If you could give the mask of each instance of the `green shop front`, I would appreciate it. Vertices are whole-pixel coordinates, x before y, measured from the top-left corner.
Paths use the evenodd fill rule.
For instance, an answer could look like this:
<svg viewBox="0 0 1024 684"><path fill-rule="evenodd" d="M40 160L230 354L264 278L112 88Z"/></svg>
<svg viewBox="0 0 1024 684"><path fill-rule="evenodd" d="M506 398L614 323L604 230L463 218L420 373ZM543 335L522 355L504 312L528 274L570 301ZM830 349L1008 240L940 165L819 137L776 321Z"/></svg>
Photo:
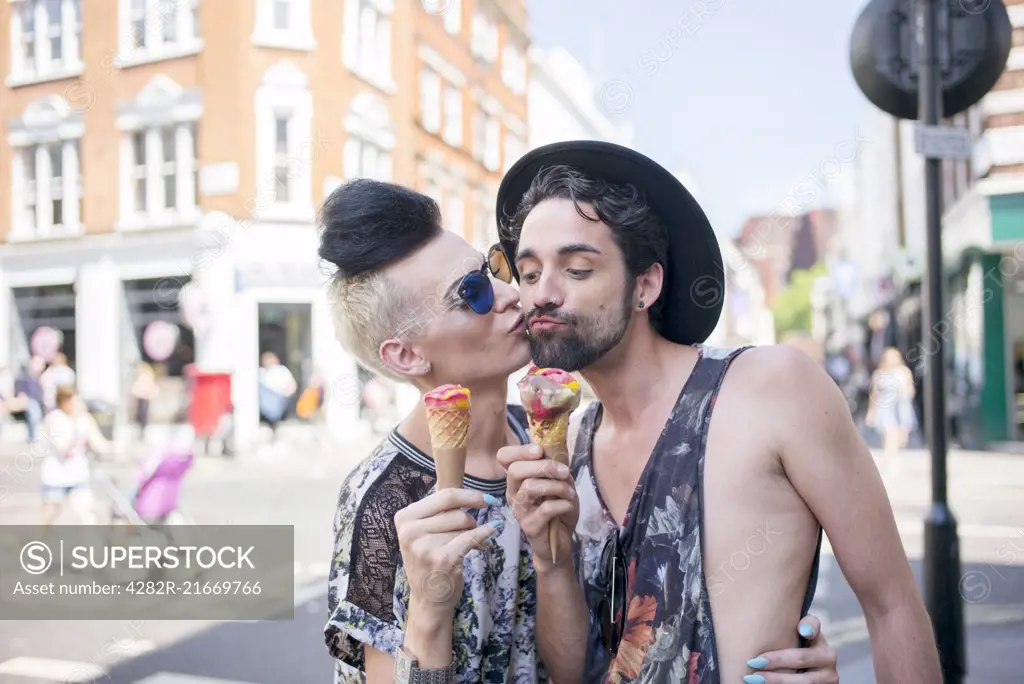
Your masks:
<svg viewBox="0 0 1024 684"><path fill-rule="evenodd" d="M922 334L919 352L926 355L940 337L947 343L947 393L951 414L957 417L960 444L965 448L1016 448L1024 446L1024 193L985 195L976 190L944 216L943 244L948 276L944 318L934 330Z"/></svg>

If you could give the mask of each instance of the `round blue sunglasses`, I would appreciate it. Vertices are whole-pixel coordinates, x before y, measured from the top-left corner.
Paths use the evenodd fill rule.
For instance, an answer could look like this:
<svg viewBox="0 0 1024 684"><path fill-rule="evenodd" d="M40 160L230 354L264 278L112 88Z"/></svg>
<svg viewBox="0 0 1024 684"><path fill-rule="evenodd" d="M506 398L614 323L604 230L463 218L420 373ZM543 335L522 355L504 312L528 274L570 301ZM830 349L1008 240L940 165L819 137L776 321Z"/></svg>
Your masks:
<svg viewBox="0 0 1024 684"><path fill-rule="evenodd" d="M485 262L480 269L472 271L464 276L457 290L457 295L462 302L477 314L484 315L490 313L494 304L494 290L490 277L495 277L503 282L510 283L512 278L508 260L500 246L496 244L489 249Z"/></svg>

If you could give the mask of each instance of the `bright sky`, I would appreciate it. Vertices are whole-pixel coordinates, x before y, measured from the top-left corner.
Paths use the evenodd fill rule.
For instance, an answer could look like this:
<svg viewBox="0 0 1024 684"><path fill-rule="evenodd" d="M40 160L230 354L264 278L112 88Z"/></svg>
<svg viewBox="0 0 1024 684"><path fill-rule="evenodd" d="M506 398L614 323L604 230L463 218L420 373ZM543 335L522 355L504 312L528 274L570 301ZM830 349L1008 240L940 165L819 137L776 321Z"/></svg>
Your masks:
<svg viewBox="0 0 1024 684"><path fill-rule="evenodd" d="M533 41L541 47L564 46L588 68L611 120L634 126L634 146L673 170L684 169L696 180L695 194L720 234L733 235L750 212L770 211L786 201L802 210L825 199L828 193L816 182L797 188L811 174L851 185L858 130L871 106L854 84L848 60L850 30L865 0L789 0L780 3L761 0L528 0ZM861 145L869 132L861 126Z"/></svg>

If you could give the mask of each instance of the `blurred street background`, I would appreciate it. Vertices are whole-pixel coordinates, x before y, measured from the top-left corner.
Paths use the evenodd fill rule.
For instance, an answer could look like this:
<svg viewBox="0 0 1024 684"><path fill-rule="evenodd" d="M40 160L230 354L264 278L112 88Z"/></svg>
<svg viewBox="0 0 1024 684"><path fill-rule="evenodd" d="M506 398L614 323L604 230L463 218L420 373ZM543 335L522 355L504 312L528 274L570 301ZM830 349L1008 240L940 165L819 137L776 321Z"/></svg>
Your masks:
<svg viewBox="0 0 1024 684"><path fill-rule="evenodd" d="M850 31L864 0L759 4L749 0L685 0L681 3L512 0L9 0L0 11L0 525L37 524L41 514L38 431L61 386L73 386L112 448L96 465L119 492L130 490L144 464L190 426L198 453L180 482L179 521L206 524L293 524L296 531L294 620L270 622L0 622L0 684L103 681L113 684L279 684L330 682L332 667L322 639L334 500L345 475L418 398L410 389L372 377L336 344L318 259L315 209L341 181L370 176L414 186L439 201L446 226L483 250L497 240L493 201L502 175L526 150L561 139L604 139L635 147L672 168L715 224L726 265L723 317L709 345L793 343L816 358L840 386L885 478L906 548L920 573L923 519L930 501L929 463L922 434L925 363L939 338L945 343L950 434L950 501L959 521L970 684L1017 681L1010 668L1024 638L1024 139L1024 0L1007 0L1014 45L1001 80L979 104L945 122L971 132L971 159L943 162L944 318L928 331L921 319L925 254L924 165L915 148L913 122L899 122L868 104L849 72ZM815 609L840 657L842 682L873 683L867 634L857 602L830 554L824 554ZM969 13L989 3L949 0ZM896 430L879 415L898 415Z"/></svg>

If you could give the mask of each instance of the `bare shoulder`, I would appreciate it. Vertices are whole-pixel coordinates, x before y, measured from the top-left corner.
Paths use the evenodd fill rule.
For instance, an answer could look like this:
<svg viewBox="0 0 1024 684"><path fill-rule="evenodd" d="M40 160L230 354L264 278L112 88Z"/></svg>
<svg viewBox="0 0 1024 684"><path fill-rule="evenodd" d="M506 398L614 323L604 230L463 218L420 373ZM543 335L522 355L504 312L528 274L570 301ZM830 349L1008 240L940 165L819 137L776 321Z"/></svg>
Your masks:
<svg viewBox="0 0 1024 684"><path fill-rule="evenodd" d="M820 390L834 384L823 368L807 353L791 345L778 344L755 347L738 356L733 363L733 373L743 386L752 391L771 389L771 397L774 401L781 397L806 397L806 391Z"/></svg>
<svg viewBox="0 0 1024 684"><path fill-rule="evenodd" d="M756 412L763 437L780 450L792 435L808 432L826 432L839 427L841 422L850 420L849 409L840 389L820 364L804 351L788 345L772 345L750 349L735 359L729 380L742 396L741 404L747 412Z"/></svg>

